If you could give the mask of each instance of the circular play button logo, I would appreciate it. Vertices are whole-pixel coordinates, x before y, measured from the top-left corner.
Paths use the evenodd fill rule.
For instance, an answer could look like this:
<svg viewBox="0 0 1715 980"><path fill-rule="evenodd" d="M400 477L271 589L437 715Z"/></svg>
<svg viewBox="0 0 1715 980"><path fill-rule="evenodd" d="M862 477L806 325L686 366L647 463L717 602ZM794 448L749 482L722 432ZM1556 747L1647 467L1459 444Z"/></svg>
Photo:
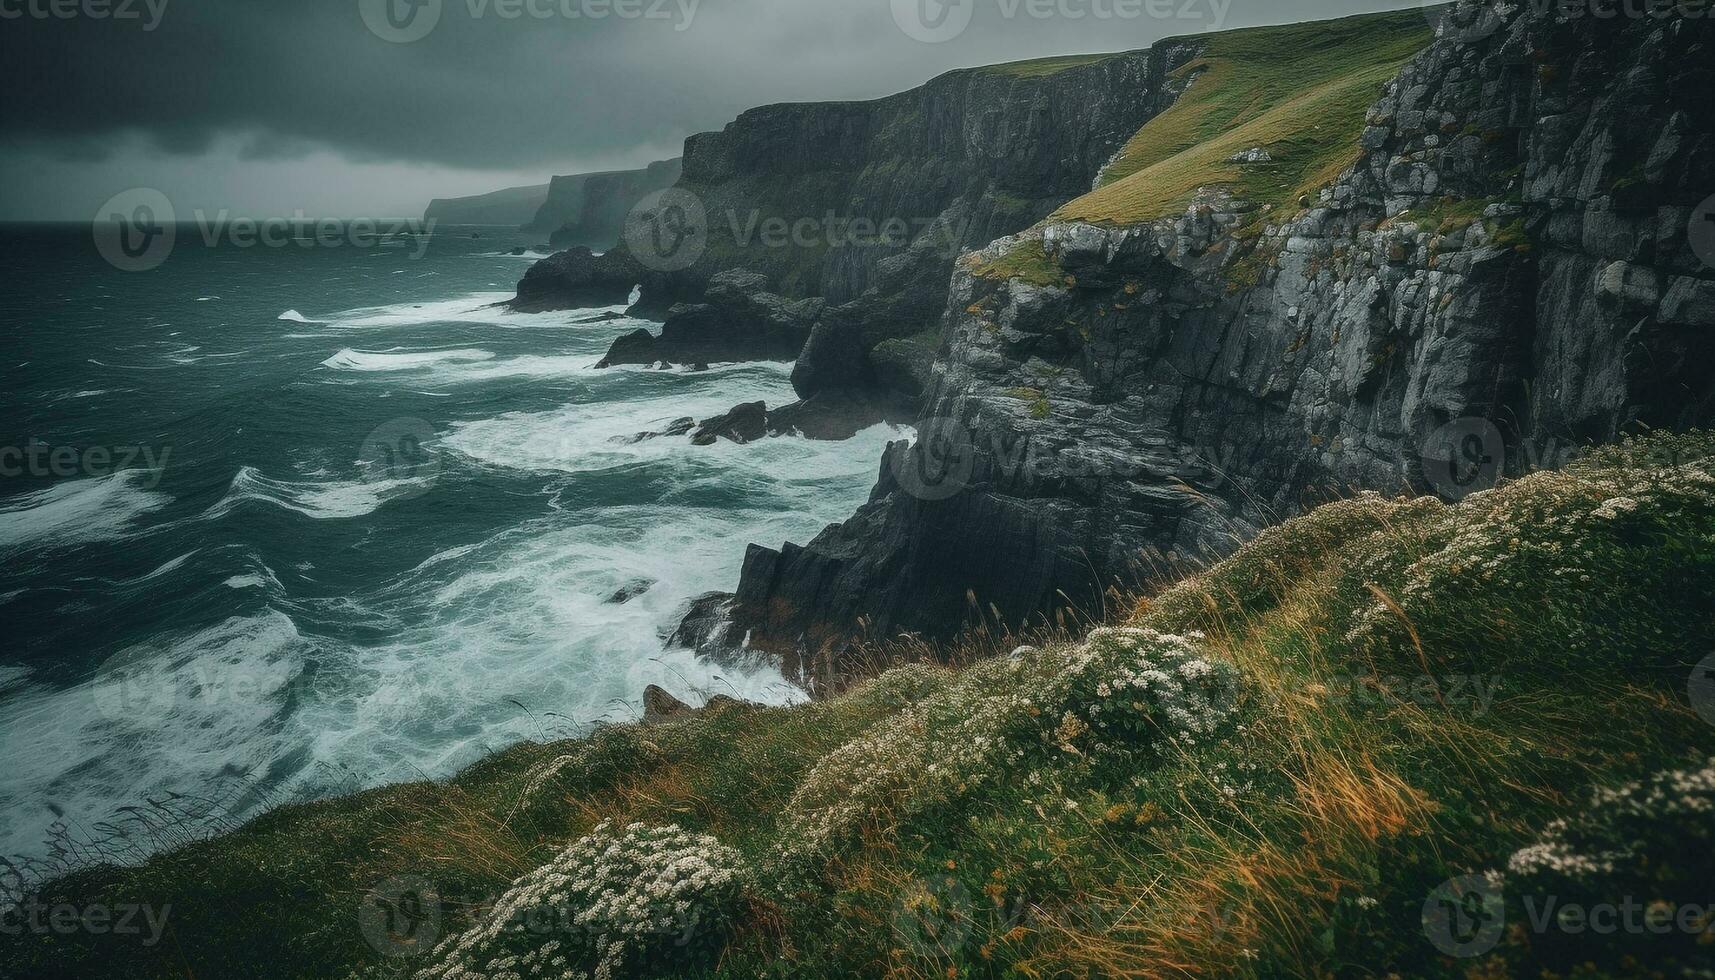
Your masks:
<svg viewBox="0 0 1715 980"><path fill-rule="evenodd" d="M437 25L442 14L443 0L359 0L360 15L368 29L378 37L391 43L410 43L426 37Z"/></svg>
<svg viewBox="0 0 1715 980"><path fill-rule="evenodd" d="M974 16L975 0L892 0L892 9L895 22L906 35L917 41L934 44L950 41L962 35L969 26Z"/></svg>
<svg viewBox="0 0 1715 980"><path fill-rule="evenodd" d="M113 267L126 272L149 271L165 262L173 248L176 231L174 207L164 193L152 188L136 188L114 195L98 210L93 223L93 238L98 253Z"/></svg>

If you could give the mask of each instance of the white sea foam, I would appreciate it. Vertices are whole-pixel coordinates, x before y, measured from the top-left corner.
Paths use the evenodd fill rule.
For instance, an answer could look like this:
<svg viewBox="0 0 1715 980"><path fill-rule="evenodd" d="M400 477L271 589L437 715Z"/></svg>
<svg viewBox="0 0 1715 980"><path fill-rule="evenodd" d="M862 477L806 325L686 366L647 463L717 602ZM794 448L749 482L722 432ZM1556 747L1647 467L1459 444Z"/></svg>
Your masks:
<svg viewBox="0 0 1715 980"><path fill-rule="evenodd" d="M340 370L379 372L419 370L445 364L458 364L491 360L495 355L488 351L473 349L426 351L414 351L397 348L385 351L365 351L345 348L322 362L322 366Z"/></svg>
<svg viewBox="0 0 1715 980"><path fill-rule="evenodd" d="M456 323L479 324L516 328L565 327L605 312L623 313L626 306L541 313L518 313L502 305L515 297L512 291L479 291L449 300L403 303L346 310L308 321L340 328L385 328L414 326L431 323ZM643 321L611 321L600 325L605 328L618 327L613 337L639 325Z"/></svg>
<svg viewBox="0 0 1715 980"><path fill-rule="evenodd" d="M75 480L0 501L0 554L11 554L32 548L67 547L121 538L134 532L137 519L170 503L171 496L146 488L156 475L151 471L128 469L103 477Z"/></svg>
<svg viewBox="0 0 1715 980"><path fill-rule="evenodd" d="M655 397L634 397L624 401L603 402L598 411L587 405L573 405L546 412L509 413L488 419L455 423L442 442L447 449L490 465L537 471L592 472L635 463L678 457L694 460L718 457L734 459L773 452L756 448L735 454L740 447L728 442L694 452L681 437L627 441L641 433L659 431L677 418L702 419L718 415L743 402L763 401L775 407L796 399L789 380L789 363L726 365L704 373L626 372L657 375L661 384ZM815 455L815 447L792 447L787 456L804 449L806 455Z"/></svg>
<svg viewBox="0 0 1715 980"><path fill-rule="evenodd" d="M252 467L243 466L235 475L226 494L204 516L211 518L225 517L246 503L265 503L317 519L348 519L364 516L377 510L389 500L419 490L432 476L395 480L294 481L268 478Z"/></svg>
<svg viewBox="0 0 1715 980"><path fill-rule="evenodd" d="M296 309L290 309L281 313L276 320L283 321L302 323L313 323L317 322L306 317Z"/></svg>
<svg viewBox="0 0 1715 980"><path fill-rule="evenodd" d="M174 635L123 651L113 660L148 668L131 688L115 683L116 672L107 668L68 690L29 685L0 701L0 730L6 733L7 766L0 767L0 807L8 818L0 827L0 853L38 854L58 809L81 831L113 815L117 807L174 792L196 796L211 793L223 773L265 772L302 737L280 738L292 701L283 695L301 676L311 647L284 614L268 610L257 616L232 618L208 628Z"/></svg>

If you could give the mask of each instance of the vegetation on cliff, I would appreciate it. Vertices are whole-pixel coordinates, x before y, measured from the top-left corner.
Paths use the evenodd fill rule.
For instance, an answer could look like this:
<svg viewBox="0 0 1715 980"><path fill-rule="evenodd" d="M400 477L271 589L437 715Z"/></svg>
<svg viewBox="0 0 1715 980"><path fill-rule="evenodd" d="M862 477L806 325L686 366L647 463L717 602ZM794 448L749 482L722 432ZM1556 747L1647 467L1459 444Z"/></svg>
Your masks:
<svg viewBox="0 0 1715 980"><path fill-rule="evenodd" d="M511 748L444 785L414 784L276 812L232 835L159 856L138 869L88 871L43 889L41 901L172 903L171 940L149 950L108 937L31 937L7 957L25 975L461 976L658 975L1137 975L1679 976L1715 965L1709 910L1715 779L1706 756L1715 682L1699 687L1693 667L1715 647L1715 434L1644 437L1451 504L1368 494L1330 504L1261 534L1232 558L1137 604L1120 626L955 667L907 664L829 701L779 709L729 704L681 722L603 728L585 741ZM435 906L410 921L435 924L393 944L365 938L365 905L398 880L432 883ZM1637 931L1577 929L1568 909L1636 909Z"/></svg>
<svg viewBox="0 0 1715 980"><path fill-rule="evenodd" d="M1146 124L1104 171L1096 190L1061 207L1052 219L1129 224L1180 214L1199 188L1224 186L1252 203L1285 207L1328 184L1357 159L1365 117L1387 81L1432 40L1432 32L1420 10L1310 24L1250 29L1211 35L1201 56L1178 70L1177 77L1190 81L1189 88L1171 108Z"/></svg>

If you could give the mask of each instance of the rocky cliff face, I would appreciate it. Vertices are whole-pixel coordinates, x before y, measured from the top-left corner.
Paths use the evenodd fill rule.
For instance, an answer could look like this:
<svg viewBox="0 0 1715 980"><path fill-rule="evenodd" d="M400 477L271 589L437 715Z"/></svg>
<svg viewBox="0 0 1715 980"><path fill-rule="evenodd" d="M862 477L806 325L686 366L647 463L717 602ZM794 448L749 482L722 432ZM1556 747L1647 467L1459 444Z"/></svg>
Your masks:
<svg viewBox="0 0 1715 980"><path fill-rule="evenodd" d="M767 274L787 296L820 296L835 305L857 298L876 283L880 264L933 233L949 267L958 254L1029 226L1086 190L1099 170L1138 128L1172 99L1166 75L1192 55L1191 45L1169 44L1155 50L1095 58L1077 58L953 72L899 95L870 102L775 105L747 111L721 132L696 135L687 141L682 188L698 196L709 216L707 254L682 276L703 279L726 268L743 267ZM957 204L956 220L941 220Z"/></svg>
<svg viewBox="0 0 1715 980"><path fill-rule="evenodd" d="M915 399L926 379L952 266L959 254L1030 226L1089 188L1096 174L1142 124L1171 102L1178 85L1170 73L1195 54L1195 44L1169 43L1150 51L1038 62L954 72L900 95L869 102L777 105L748 111L721 132L702 134L687 140L682 177L674 193L694 212L696 260L648 254L648 214L605 259L607 275L592 282L587 262L534 270L519 299L530 309L583 305L593 292L609 297L643 286L639 315L665 318L676 304L701 305L712 277L738 268L766 277L772 291L788 299L822 298L829 304L796 380L802 397L887 389Z"/></svg>
<svg viewBox="0 0 1715 980"><path fill-rule="evenodd" d="M623 231L627 214L636 203L651 193L672 186L681 176L681 160L676 159L652 163L644 169L553 177L536 211L524 226L524 231L548 234L552 245L557 248L583 246L603 250L618 240Z"/></svg>
<svg viewBox="0 0 1715 980"><path fill-rule="evenodd" d="M543 205L549 193L549 184L528 187L510 188L477 196L433 200L425 212L424 221L448 225L494 225L517 226L525 224Z"/></svg>
<svg viewBox="0 0 1715 980"><path fill-rule="evenodd" d="M945 310L945 355L929 382L917 448L892 447L870 504L805 547L751 548L733 611L734 631L799 668L839 672L839 658L854 635L949 634L980 612L1014 623L1064 607L1099 608L1104 591L1225 551L1262 526L1351 487L1464 494L1632 427L1709 424L1715 408L1715 116L1715 31L1707 18L1573 19L1530 5L1495 21L1464 11L1386 87L1358 138L1358 162L1298 207L1266 211L1225 187L1205 187L1179 216L1132 224L1055 218L960 261Z"/></svg>

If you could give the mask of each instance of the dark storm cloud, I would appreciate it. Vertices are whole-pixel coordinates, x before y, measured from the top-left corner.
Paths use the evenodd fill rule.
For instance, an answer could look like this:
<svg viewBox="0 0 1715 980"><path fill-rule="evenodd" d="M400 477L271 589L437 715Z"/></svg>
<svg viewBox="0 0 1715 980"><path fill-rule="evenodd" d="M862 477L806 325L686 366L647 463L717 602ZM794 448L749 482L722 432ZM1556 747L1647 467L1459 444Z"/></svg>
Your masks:
<svg viewBox="0 0 1715 980"><path fill-rule="evenodd" d="M975 0L971 26L948 43L923 43L901 28L893 0L389 0L440 5L439 20L422 39L394 44L366 25L360 0L0 0L0 80L9 96L0 121L0 157L92 161L110 149L143 145L193 161L225 140L241 140L241 159L289 159L320 150L349 161L549 175L590 160L640 162L678 145L688 133L721 126L744 108L769 102L883 96L951 68L1062 53L1132 49L1173 34L1417 5L1417 0L1131 0L1144 15L1111 16L1116 0ZM942 13L938 0L901 0L906 8ZM94 4L109 16L89 16Z"/></svg>

